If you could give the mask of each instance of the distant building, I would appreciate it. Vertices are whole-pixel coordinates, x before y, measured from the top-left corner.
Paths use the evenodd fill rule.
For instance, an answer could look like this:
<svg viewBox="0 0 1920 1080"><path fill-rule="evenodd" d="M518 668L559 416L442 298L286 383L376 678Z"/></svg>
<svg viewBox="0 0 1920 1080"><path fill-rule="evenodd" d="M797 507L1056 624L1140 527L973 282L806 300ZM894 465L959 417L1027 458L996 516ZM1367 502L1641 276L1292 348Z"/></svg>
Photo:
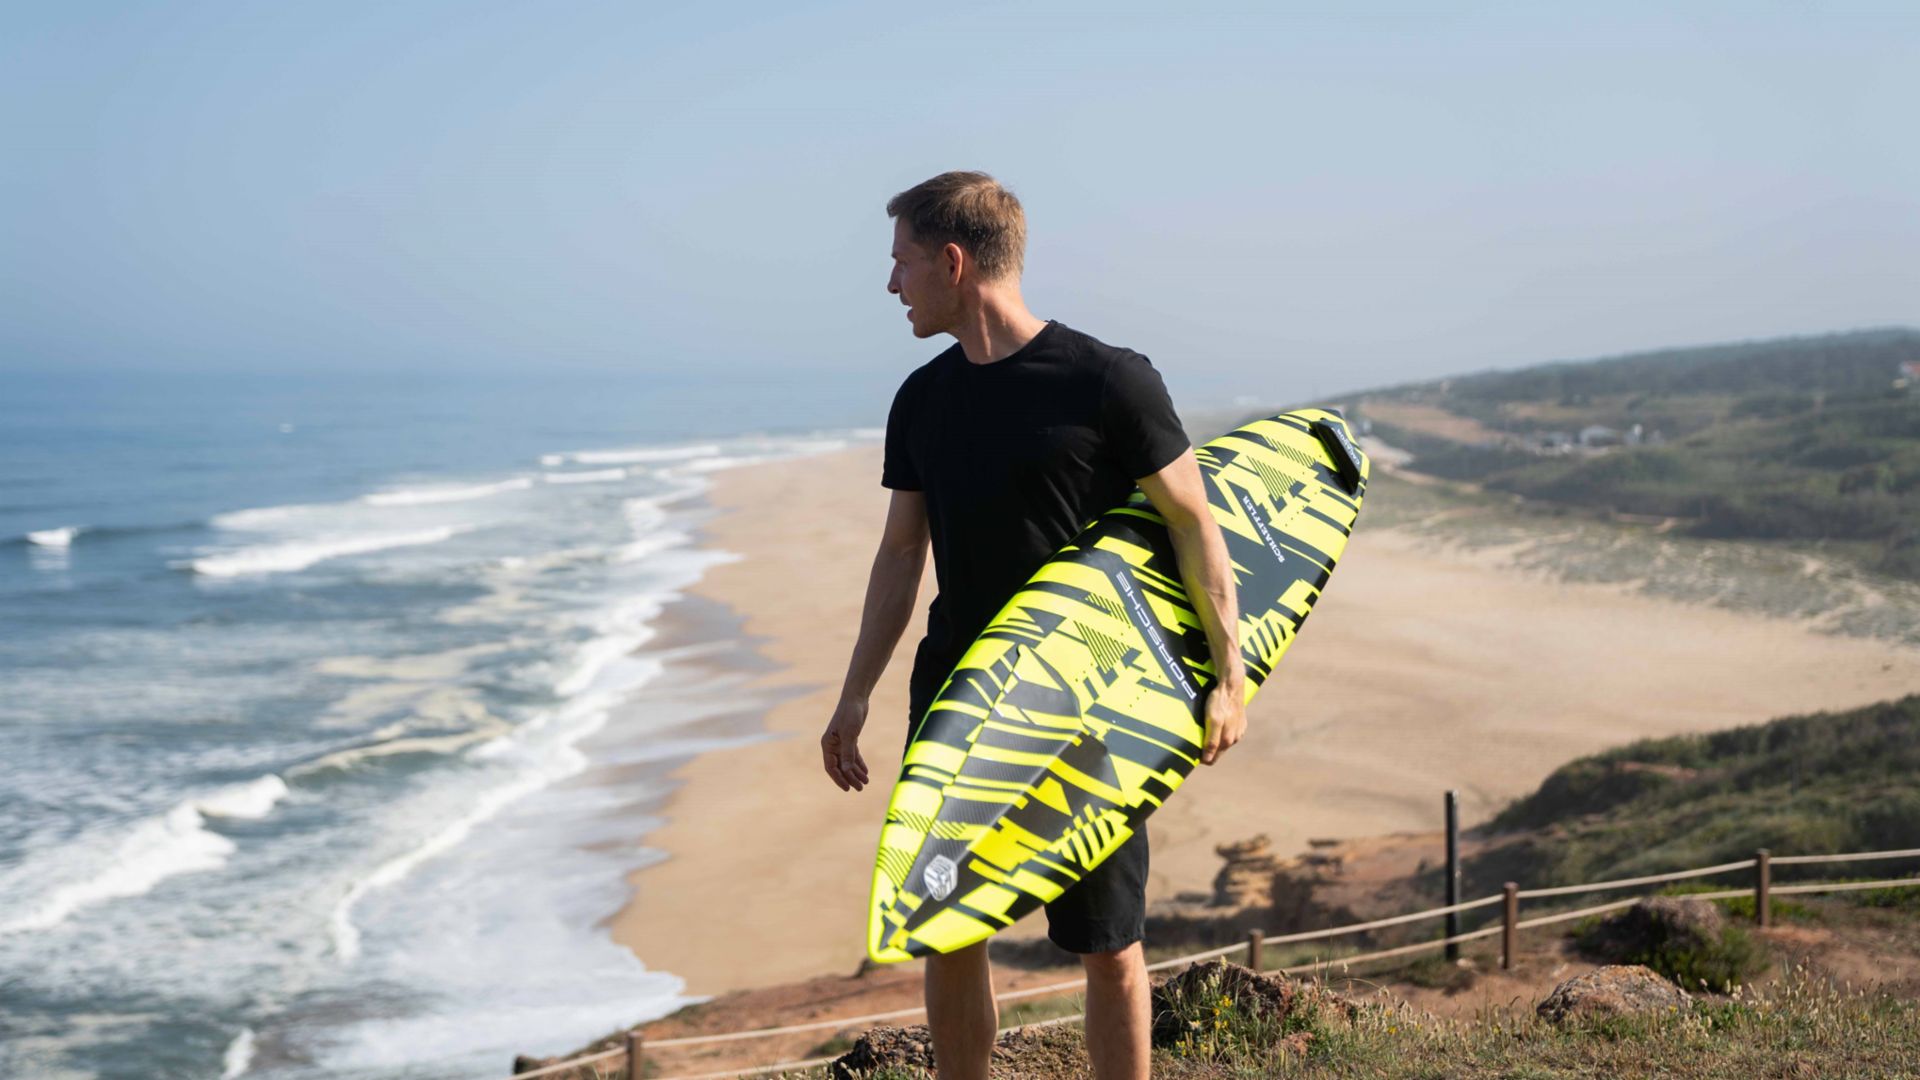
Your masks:
<svg viewBox="0 0 1920 1080"><path fill-rule="evenodd" d="M1578 437L1579 445L1588 448L1619 445L1622 441L1621 434L1618 430L1601 425L1591 425L1581 430Z"/></svg>
<svg viewBox="0 0 1920 1080"><path fill-rule="evenodd" d="M1905 361L1899 364L1894 382L1894 387L1913 392L1920 389L1920 361Z"/></svg>

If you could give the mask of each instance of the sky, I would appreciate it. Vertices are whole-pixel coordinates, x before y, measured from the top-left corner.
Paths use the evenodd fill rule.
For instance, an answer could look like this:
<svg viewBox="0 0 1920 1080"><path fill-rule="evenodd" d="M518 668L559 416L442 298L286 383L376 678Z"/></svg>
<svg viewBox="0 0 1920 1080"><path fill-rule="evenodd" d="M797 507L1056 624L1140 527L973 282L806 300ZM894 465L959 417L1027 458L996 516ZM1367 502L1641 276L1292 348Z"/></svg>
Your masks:
<svg viewBox="0 0 1920 1080"><path fill-rule="evenodd" d="M1034 312L1148 354L1181 401L1288 400L1468 371L1673 346L1920 323L1920 16L1910 4L1247 5L992 4L335 3L4 4L0 22L0 374L43 370L476 372L822 379L891 387L948 341L914 341L897 298L887 295L890 195L946 168L984 168L1016 191L1030 218L1025 294Z"/></svg>

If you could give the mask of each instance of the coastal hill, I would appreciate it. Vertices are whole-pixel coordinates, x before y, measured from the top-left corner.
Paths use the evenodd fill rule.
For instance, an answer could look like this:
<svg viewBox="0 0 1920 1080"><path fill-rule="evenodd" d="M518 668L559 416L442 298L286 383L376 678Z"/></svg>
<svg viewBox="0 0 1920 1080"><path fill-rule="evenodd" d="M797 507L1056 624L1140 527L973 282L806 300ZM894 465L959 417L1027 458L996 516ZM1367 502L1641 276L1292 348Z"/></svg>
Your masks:
<svg viewBox="0 0 1920 1080"><path fill-rule="evenodd" d="M1471 375L1385 388L1357 396L1353 410L1377 439L1409 454L1416 472L1559 505L1639 518L1698 537L1819 543L1872 571L1920 580L1920 330L1895 328L1661 351Z"/></svg>
<svg viewBox="0 0 1920 1080"><path fill-rule="evenodd" d="M1491 842L1463 867L1468 894L1499 890L1502 881L1516 880L1531 888L1621 878L1750 858L1762 846L1780 854L1920 849L1920 694L1859 709L1795 716L1705 734L1643 740L1574 760L1554 771L1534 792L1513 802L1478 830ZM1836 866L1779 866L1775 880L1831 877ZM1920 865L1920 859L1895 864L1866 864L1868 875L1879 876Z"/></svg>

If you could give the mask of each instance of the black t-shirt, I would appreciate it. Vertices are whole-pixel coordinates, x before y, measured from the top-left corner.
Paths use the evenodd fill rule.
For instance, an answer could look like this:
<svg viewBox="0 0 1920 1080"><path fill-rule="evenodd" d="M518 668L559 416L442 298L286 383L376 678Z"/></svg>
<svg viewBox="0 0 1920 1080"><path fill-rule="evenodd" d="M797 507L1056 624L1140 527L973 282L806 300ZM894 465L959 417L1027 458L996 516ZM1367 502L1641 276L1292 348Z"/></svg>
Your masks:
<svg viewBox="0 0 1920 1080"><path fill-rule="evenodd" d="M923 709L972 641L1038 568L1100 513L1123 502L1139 480L1165 467L1190 445L1159 374L1144 356L1103 342L1051 320L1029 343L998 362L974 365L957 343L907 376L897 393L886 424L882 486L924 492L939 592L928 611L928 629L916 652L911 682L915 709Z"/></svg>

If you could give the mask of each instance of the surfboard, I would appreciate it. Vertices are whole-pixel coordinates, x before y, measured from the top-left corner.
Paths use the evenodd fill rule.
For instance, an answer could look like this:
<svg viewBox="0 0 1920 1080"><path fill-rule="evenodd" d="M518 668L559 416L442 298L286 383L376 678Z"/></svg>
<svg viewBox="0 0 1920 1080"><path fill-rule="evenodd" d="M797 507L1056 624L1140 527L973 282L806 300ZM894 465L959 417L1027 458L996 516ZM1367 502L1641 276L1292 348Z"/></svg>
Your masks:
<svg viewBox="0 0 1920 1080"><path fill-rule="evenodd" d="M1205 695L1218 680L1203 629L1184 587L1166 523L1137 488L1125 503L1098 515L1015 594L969 647L920 720L888 803L872 885L867 943L873 961L894 962L977 943L1061 894L1118 848L1180 787L1203 751ZM1248 699L1263 685L1302 628L1344 550L1363 500L1370 465L1342 414L1331 410L1299 409L1249 423L1196 449L1212 512L1227 544L1239 606L1238 636Z"/></svg>

